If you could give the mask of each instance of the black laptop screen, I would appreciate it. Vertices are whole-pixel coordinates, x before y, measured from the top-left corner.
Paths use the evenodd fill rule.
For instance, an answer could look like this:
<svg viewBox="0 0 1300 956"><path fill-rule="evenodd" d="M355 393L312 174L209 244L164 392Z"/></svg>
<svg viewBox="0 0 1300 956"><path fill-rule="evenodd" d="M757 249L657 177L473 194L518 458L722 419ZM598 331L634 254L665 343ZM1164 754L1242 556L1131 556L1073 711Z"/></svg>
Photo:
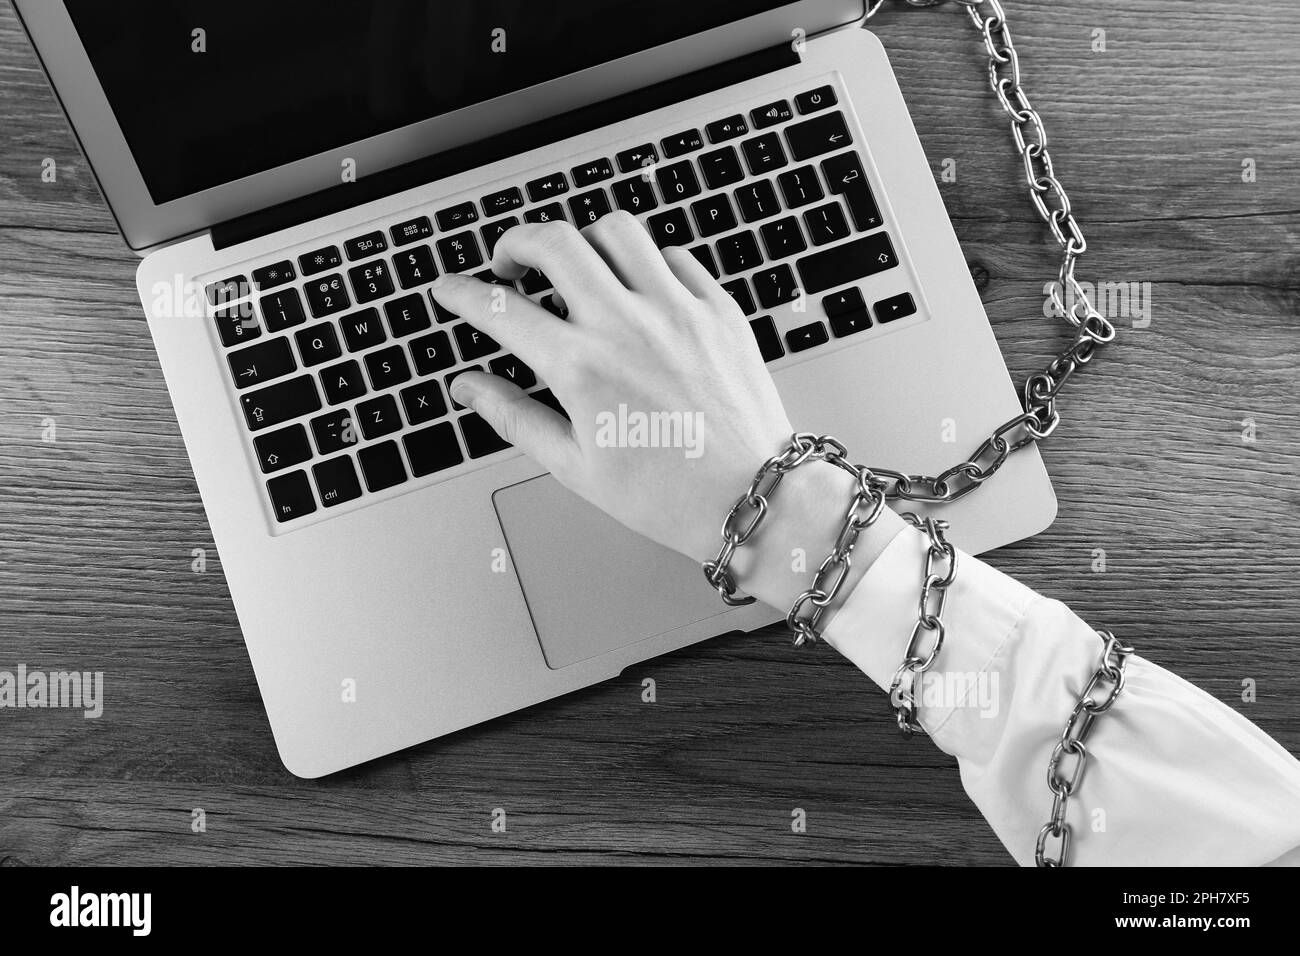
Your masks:
<svg viewBox="0 0 1300 956"><path fill-rule="evenodd" d="M65 0L67 9L155 203L165 202L783 5L769 0L464 0L455 3L432 0L269 0L261 3L202 0Z"/></svg>

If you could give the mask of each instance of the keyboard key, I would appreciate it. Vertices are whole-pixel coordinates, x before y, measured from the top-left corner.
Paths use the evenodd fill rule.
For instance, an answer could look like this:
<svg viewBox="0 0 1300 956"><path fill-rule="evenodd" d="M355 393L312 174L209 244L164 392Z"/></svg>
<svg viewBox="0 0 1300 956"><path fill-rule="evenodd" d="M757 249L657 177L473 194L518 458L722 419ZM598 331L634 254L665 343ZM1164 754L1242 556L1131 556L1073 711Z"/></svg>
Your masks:
<svg viewBox="0 0 1300 956"><path fill-rule="evenodd" d="M253 283L258 290L268 290L294 280L298 276L291 260L283 260L252 271Z"/></svg>
<svg viewBox="0 0 1300 956"><path fill-rule="evenodd" d="M854 282L860 278L882 272L899 264L887 232L880 232L814 253L798 260L798 269L805 291L812 294Z"/></svg>
<svg viewBox="0 0 1300 956"><path fill-rule="evenodd" d="M580 229L595 222L610 211L608 199L604 190L599 188L573 196L568 202L574 224Z"/></svg>
<svg viewBox="0 0 1300 956"><path fill-rule="evenodd" d="M299 256L298 262L303 276L311 276L342 265L342 258L337 247L332 245Z"/></svg>
<svg viewBox="0 0 1300 956"><path fill-rule="evenodd" d="M404 435L402 440L410 462L412 474L417 478L460 464L464 459L451 422L444 422Z"/></svg>
<svg viewBox="0 0 1300 956"><path fill-rule="evenodd" d="M774 132L745 141L742 146L750 172L755 175L761 175L784 166L788 163L778 135Z"/></svg>
<svg viewBox="0 0 1300 956"><path fill-rule="evenodd" d="M542 306L558 318L563 320L567 320L569 313L566 305L561 304L561 302L554 294L543 296L541 302Z"/></svg>
<svg viewBox="0 0 1300 956"><path fill-rule="evenodd" d="M619 152L616 156L616 161L619 171L625 173L640 169L644 167L652 165L658 161L658 155L652 143Z"/></svg>
<svg viewBox="0 0 1300 956"><path fill-rule="evenodd" d="M767 310L780 304L792 301L801 294L789 265L781 264L752 275L752 280L760 305Z"/></svg>
<svg viewBox="0 0 1300 956"><path fill-rule="evenodd" d="M361 449L358 456L367 488L372 493L378 492L405 482L407 477L400 452L395 441L391 440Z"/></svg>
<svg viewBox="0 0 1300 956"><path fill-rule="evenodd" d="M358 304L365 303L389 295L394 291L387 264L382 258L353 268L347 272Z"/></svg>
<svg viewBox="0 0 1300 956"><path fill-rule="evenodd" d="M715 259L708 245L703 244L691 248L690 252L705 268L714 279L718 279L721 275Z"/></svg>
<svg viewBox="0 0 1300 956"><path fill-rule="evenodd" d="M354 446L359 442L360 438L352 413L348 408L334 410L311 420L311 428L318 451L323 455L332 454Z"/></svg>
<svg viewBox="0 0 1300 956"><path fill-rule="evenodd" d="M769 259L776 260L798 254L806 250L807 244L800 230L797 219L792 216L765 224L759 229Z"/></svg>
<svg viewBox="0 0 1300 956"><path fill-rule="evenodd" d="M478 415L472 412L459 418L460 427L470 459L477 459L511 447L509 443L503 439Z"/></svg>
<svg viewBox="0 0 1300 956"><path fill-rule="evenodd" d="M847 128L843 114L839 110L792 125L785 130L792 156L799 162L851 144L853 140Z"/></svg>
<svg viewBox="0 0 1300 956"><path fill-rule="evenodd" d="M665 138L660 142L665 158L673 158L702 148L703 142L698 129L692 129Z"/></svg>
<svg viewBox="0 0 1300 956"><path fill-rule="evenodd" d="M620 209L635 214L647 212L656 208L658 204L652 185L644 178L637 176L613 184L612 190L615 201Z"/></svg>
<svg viewBox="0 0 1300 956"><path fill-rule="evenodd" d="M447 271L457 273L479 267L484 263L476 240L472 232L465 232L439 240L436 245L444 267Z"/></svg>
<svg viewBox="0 0 1300 956"><path fill-rule="evenodd" d="M399 430L402 426L396 402L391 395L382 395L358 404L356 408L356 415L362 432L367 439L373 439L387 435Z"/></svg>
<svg viewBox="0 0 1300 956"><path fill-rule="evenodd" d="M740 278L722 284L722 288L728 293L746 316L754 315L757 310L745 279Z"/></svg>
<svg viewBox="0 0 1300 956"><path fill-rule="evenodd" d="M719 193L691 204L691 209L700 237L708 237L734 229L737 225L737 221L726 193Z"/></svg>
<svg viewBox="0 0 1300 956"><path fill-rule="evenodd" d="M567 221L562 206L559 202L554 202L529 210L523 214L525 221L531 223L542 223L554 221Z"/></svg>
<svg viewBox="0 0 1300 956"><path fill-rule="evenodd" d="M487 259L491 259L496 243L505 232L509 229L520 224L517 216L507 216L484 225L480 230L485 247Z"/></svg>
<svg viewBox="0 0 1300 956"><path fill-rule="evenodd" d="M575 188L581 188L614 176L613 168L608 158L601 158L573 168L571 174Z"/></svg>
<svg viewBox="0 0 1300 956"><path fill-rule="evenodd" d="M787 100L781 100L752 110L750 116L754 129L761 129L781 123L793 118L793 112Z"/></svg>
<svg viewBox="0 0 1300 956"><path fill-rule="evenodd" d="M686 213L682 208L672 208L660 213L649 217L648 223L653 237L660 249L676 245L687 245L695 240L689 225Z"/></svg>
<svg viewBox="0 0 1300 956"><path fill-rule="evenodd" d="M272 473L308 460L313 456L307 438L306 431L301 424L294 424L285 428L255 437L254 443L260 467L263 473Z"/></svg>
<svg viewBox="0 0 1300 956"><path fill-rule="evenodd" d="M691 198L699 194L701 189L692 164L689 160L658 168L655 179L666 204Z"/></svg>
<svg viewBox="0 0 1300 956"><path fill-rule="evenodd" d="M356 261L387 251L388 244L382 232L376 231L359 237L347 240L344 244L344 251L350 261Z"/></svg>
<svg viewBox="0 0 1300 956"><path fill-rule="evenodd" d="M439 211L436 214L438 226L443 232L451 232L478 221L478 213L473 203L466 201Z"/></svg>
<svg viewBox="0 0 1300 956"><path fill-rule="evenodd" d="M354 359L324 369L319 373L328 404L334 405L357 398L365 394L366 388L360 367Z"/></svg>
<svg viewBox="0 0 1300 956"><path fill-rule="evenodd" d="M474 278L486 283L513 288L513 281L499 277L488 268L474 274Z"/></svg>
<svg viewBox="0 0 1300 956"><path fill-rule="evenodd" d="M236 301L249 295L251 291L245 276L241 274L209 284L205 286L205 294L210 305L224 305Z"/></svg>
<svg viewBox="0 0 1300 956"><path fill-rule="evenodd" d="M405 353L401 346L394 345L390 347L366 354L364 359L373 390L379 391L410 380L411 376L410 368L405 357Z"/></svg>
<svg viewBox="0 0 1300 956"><path fill-rule="evenodd" d="M262 333L261 327L254 314L251 303L246 302L236 306L230 306L219 310L213 315L222 345L229 347L258 338Z"/></svg>
<svg viewBox="0 0 1300 956"><path fill-rule="evenodd" d="M485 215L491 217L516 209L524 205L523 196L518 187L510 187L481 197L481 205Z"/></svg>
<svg viewBox="0 0 1300 956"><path fill-rule="evenodd" d="M311 375L305 375L267 386L241 395L241 406L245 415L248 428L252 431L262 430L319 410L322 406Z"/></svg>
<svg viewBox="0 0 1300 956"><path fill-rule="evenodd" d="M553 394L549 389L541 389L531 394L531 398L548 407L555 411L566 419L570 419L569 415Z"/></svg>
<svg viewBox="0 0 1300 956"><path fill-rule="evenodd" d="M272 339L227 354L231 373L239 390L261 384L296 370L297 366L287 339L282 337Z"/></svg>
<svg viewBox="0 0 1300 956"><path fill-rule="evenodd" d="M508 354L492 359L489 363L489 371L493 374L501 377L526 390L536 385L536 376L529 367L513 355Z"/></svg>
<svg viewBox="0 0 1300 956"><path fill-rule="evenodd" d="M824 297L822 301L823 308L830 321L831 330L836 337L843 337L870 328L871 320L860 290L855 287L851 287Z"/></svg>
<svg viewBox="0 0 1300 956"><path fill-rule="evenodd" d="M795 353L827 343L829 337L824 324L819 321L788 331L785 336L790 352Z"/></svg>
<svg viewBox="0 0 1300 956"><path fill-rule="evenodd" d="M744 117L740 113L708 124L705 129L710 143L717 144L743 135L749 132L749 127Z"/></svg>
<svg viewBox="0 0 1300 956"><path fill-rule="evenodd" d="M525 294L531 295L551 289L553 285L546 276L535 269L529 268L520 279L520 287Z"/></svg>
<svg viewBox="0 0 1300 956"><path fill-rule="evenodd" d="M839 203L833 201L807 211L802 215L810 238L814 245L821 245L847 237L851 231Z"/></svg>
<svg viewBox="0 0 1300 956"><path fill-rule="evenodd" d="M563 172L557 172L548 176L530 181L525 185L531 202L543 202L568 191L568 181Z"/></svg>
<svg viewBox="0 0 1300 956"><path fill-rule="evenodd" d="M403 246L433 236L433 228L427 216L420 216L390 227L390 232L395 246Z"/></svg>
<svg viewBox="0 0 1300 956"><path fill-rule="evenodd" d="M463 360L472 361L501 350L499 344L488 335L479 331L467 323L462 323L453 327L453 333L456 339L457 347Z"/></svg>
<svg viewBox="0 0 1300 956"><path fill-rule="evenodd" d="M387 339L376 308L370 307L338 320L349 351L358 352L382 343Z"/></svg>
<svg viewBox="0 0 1300 956"><path fill-rule="evenodd" d="M437 278L438 272L435 266L430 246L425 244L398 253L392 258L401 288L410 288L431 282Z"/></svg>
<svg viewBox="0 0 1300 956"><path fill-rule="evenodd" d="M856 228L861 232L879 227L883 221L862 167L860 158L856 152L850 152L822 161L821 167L832 194L842 195L847 203Z"/></svg>
<svg viewBox="0 0 1300 956"><path fill-rule="evenodd" d="M306 319L298 293L295 289L288 288L260 297L259 304L264 322L268 331L275 332L303 323ZM341 278L335 276L338 280L341 289Z"/></svg>
<svg viewBox="0 0 1300 956"><path fill-rule="evenodd" d="M800 114L809 114L836 104L837 97L833 88L828 85L798 95L794 98L795 106Z"/></svg>
<svg viewBox="0 0 1300 956"><path fill-rule="evenodd" d="M777 178L787 207L792 209L815 202L823 198L824 194L814 168L809 164L780 174Z"/></svg>
<svg viewBox="0 0 1300 956"><path fill-rule="evenodd" d="M316 512L316 505L306 473L301 470L271 479L266 483L276 521L282 523Z"/></svg>
<svg viewBox="0 0 1300 956"><path fill-rule="evenodd" d="M740 232L717 241L716 247L724 273L735 274L757 267L763 262L754 234L750 232Z"/></svg>
<svg viewBox="0 0 1300 956"><path fill-rule="evenodd" d="M447 332L440 330L410 341L409 346L418 375L425 376L452 366L456 361Z"/></svg>
<svg viewBox="0 0 1300 956"><path fill-rule="evenodd" d="M744 222L754 222L782 211L775 190L770 180L760 180L737 189L734 194Z"/></svg>
<svg viewBox="0 0 1300 956"><path fill-rule="evenodd" d="M399 393L405 412L407 420L413 426L423 424L446 414L447 407L442 395L441 388L436 380L427 380L405 388Z"/></svg>
<svg viewBox="0 0 1300 956"><path fill-rule="evenodd" d="M446 376L445 381L448 396L451 396L452 385L457 377L469 371L482 371L482 367L478 365L460 369ZM453 409L460 411L465 409L465 406L458 402L452 397L451 402Z"/></svg>
<svg viewBox="0 0 1300 956"><path fill-rule="evenodd" d="M392 337L397 338L430 328L432 324L422 296L416 292L384 303L384 307Z"/></svg>
<svg viewBox="0 0 1300 956"><path fill-rule="evenodd" d="M744 173L734 146L727 146L702 155L698 160L705 182L710 189L717 189L738 182L744 178Z"/></svg>
<svg viewBox="0 0 1300 956"><path fill-rule="evenodd" d="M884 323L915 314L917 310L912 296L908 293L903 293L875 302L874 309L877 320Z"/></svg>
<svg viewBox="0 0 1300 956"><path fill-rule="evenodd" d="M304 287L313 316L321 317L338 312L350 307L351 303L345 288L342 276L338 273L324 278L307 283ZM270 323L268 318L268 328L270 328Z"/></svg>
<svg viewBox="0 0 1300 956"><path fill-rule="evenodd" d="M444 307L434 296L433 290L431 288L428 293L429 300L434 310L434 316L438 323L445 323L457 320L459 317Z"/></svg>
<svg viewBox="0 0 1300 956"><path fill-rule="evenodd" d="M771 362L784 356L785 352L771 316L766 315L750 320L750 326L759 347L761 357L766 362Z"/></svg>
<svg viewBox="0 0 1300 956"><path fill-rule="evenodd" d="M323 507L328 508L358 498L362 492L351 458L347 454L312 465L312 470Z"/></svg>

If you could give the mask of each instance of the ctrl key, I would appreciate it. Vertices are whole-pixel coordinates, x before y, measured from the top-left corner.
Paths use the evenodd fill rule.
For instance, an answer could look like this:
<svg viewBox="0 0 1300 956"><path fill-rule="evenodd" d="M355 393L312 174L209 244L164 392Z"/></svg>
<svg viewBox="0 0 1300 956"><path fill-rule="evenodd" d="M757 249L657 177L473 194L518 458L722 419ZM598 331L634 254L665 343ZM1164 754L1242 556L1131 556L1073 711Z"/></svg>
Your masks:
<svg viewBox="0 0 1300 956"><path fill-rule="evenodd" d="M316 505L306 472L301 470L271 479L266 483L272 504L272 508L277 522L282 523L311 514L316 511Z"/></svg>

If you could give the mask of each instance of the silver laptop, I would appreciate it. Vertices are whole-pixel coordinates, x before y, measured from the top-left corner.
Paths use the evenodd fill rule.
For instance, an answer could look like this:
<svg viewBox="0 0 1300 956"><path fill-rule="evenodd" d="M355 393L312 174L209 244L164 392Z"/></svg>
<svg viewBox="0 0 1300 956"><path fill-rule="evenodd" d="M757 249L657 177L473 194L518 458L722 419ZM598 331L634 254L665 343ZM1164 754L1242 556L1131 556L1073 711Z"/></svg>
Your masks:
<svg viewBox="0 0 1300 956"><path fill-rule="evenodd" d="M447 381L470 366L508 376L551 404L558 401L526 365L429 299L428 284L442 271L485 276L494 241L514 223L564 218L582 227L617 207L636 213L660 244L686 244L742 306L797 428L837 435L863 463L932 474L955 463L1021 409L881 44L862 28L862 2L739 0L567 0L563 3L310 2L105 4L100 0L16 0L16 6L129 246L141 255L137 284L279 750L287 769L305 778L328 774L618 675L627 666L728 631L758 627L780 616L765 606L726 609L693 561L643 541L575 497L448 397ZM1036 449L1015 455L978 496L945 507L957 544L977 553L1039 532L1053 520L1056 501ZM522 279L524 293L562 313L544 275Z"/></svg>

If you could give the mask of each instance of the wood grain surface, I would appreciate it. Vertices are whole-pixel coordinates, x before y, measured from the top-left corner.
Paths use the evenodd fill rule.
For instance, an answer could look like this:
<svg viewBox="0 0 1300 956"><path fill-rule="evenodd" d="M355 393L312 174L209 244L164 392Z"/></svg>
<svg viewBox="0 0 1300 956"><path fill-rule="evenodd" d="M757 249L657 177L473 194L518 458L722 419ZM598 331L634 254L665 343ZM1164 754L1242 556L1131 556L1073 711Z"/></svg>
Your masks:
<svg viewBox="0 0 1300 956"><path fill-rule="evenodd" d="M1011 859L961 790L954 761L924 740L901 741L877 688L826 648L794 653L776 631L731 636L634 667L618 679L318 782L297 780L281 768L133 283L136 261L123 244L10 7L0 4L0 668L105 670L108 711L100 721L59 710L0 710L0 864L780 862L1007 864ZM1044 451L1062 506L1049 532L990 555L991 563L1136 642L1143 654L1200 685L1300 753L1300 560L1294 531L1300 497L1297 383L1300 226L1300 24L1285 4L1156 1L1008 3L1029 87L1091 246L1080 273L1096 281L1152 283L1151 325L1129 329L1064 394L1064 423ZM936 174L954 157L958 180L941 187L1011 370L1020 380L1066 341L1062 325L1043 317L1043 283L1055 272L1048 238L1026 200L1003 120L984 86L984 50L957 9L917 10L890 7L873 25L888 49ZM657 704L641 703L642 678L657 681ZM208 549L207 572L191 571L192 549ZM794 807L807 810L807 833L791 833ZM508 810L506 833L490 830L495 807ZM192 809L206 810L207 832L191 832ZM57 182L41 182L44 158L57 161ZM1240 699L1245 679L1258 684L1254 703ZM1106 30L1106 53L1093 52L1095 29ZM1106 550L1106 573L1092 570L1096 548ZM1258 179L1243 183L1244 159L1253 159ZM1254 421L1255 442L1243 441L1244 419Z"/></svg>

